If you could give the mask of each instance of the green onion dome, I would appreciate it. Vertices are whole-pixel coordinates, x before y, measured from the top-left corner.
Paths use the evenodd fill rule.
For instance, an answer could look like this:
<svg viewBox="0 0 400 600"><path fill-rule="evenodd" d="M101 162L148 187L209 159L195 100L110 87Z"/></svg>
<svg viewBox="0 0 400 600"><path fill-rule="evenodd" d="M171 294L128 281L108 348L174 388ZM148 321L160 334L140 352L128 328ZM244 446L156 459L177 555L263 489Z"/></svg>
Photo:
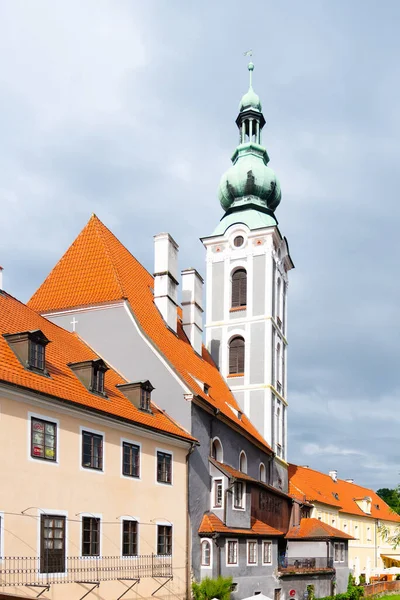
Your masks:
<svg viewBox="0 0 400 600"><path fill-rule="evenodd" d="M257 149L255 144L244 144L236 150L237 158L233 165L225 172L220 181L218 193L220 202L225 211L229 209L233 203L237 204L239 200L247 201L252 197L259 201L256 203L270 210L274 211L279 204L281 199L281 190L279 182L273 170L265 163L265 150L259 145ZM258 148L260 152L255 152Z"/></svg>

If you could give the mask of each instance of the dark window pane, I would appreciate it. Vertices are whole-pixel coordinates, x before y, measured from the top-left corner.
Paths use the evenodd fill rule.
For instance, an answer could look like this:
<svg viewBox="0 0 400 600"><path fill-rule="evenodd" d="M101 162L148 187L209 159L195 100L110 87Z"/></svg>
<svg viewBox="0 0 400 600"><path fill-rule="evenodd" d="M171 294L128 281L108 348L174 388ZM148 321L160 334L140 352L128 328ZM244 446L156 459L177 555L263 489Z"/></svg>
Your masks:
<svg viewBox="0 0 400 600"><path fill-rule="evenodd" d="M232 338L229 347L229 374L237 374L244 373L245 351L245 343L243 338L239 336Z"/></svg>
<svg viewBox="0 0 400 600"><path fill-rule="evenodd" d="M100 519L93 517L82 517L82 556L96 556L100 555Z"/></svg>
<svg viewBox="0 0 400 600"><path fill-rule="evenodd" d="M157 555L172 555L172 526L158 525L157 548Z"/></svg>
<svg viewBox="0 0 400 600"><path fill-rule="evenodd" d="M102 455L103 441L103 437L99 435L88 432L82 431L82 466L87 468L91 468L101 470L103 465Z"/></svg>
<svg viewBox="0 0 400 600"><path fill-rule="evenodd" d="M31 456L37 458L42 458L51 461L56 461L56 424L32 417L31 422Z"/></svg>
<svg viewBox="0 0 400 600"><path fill-rule="evenodd" d="M60 573L65 572L65 516L55 516L41 515L41 527L40 550L40 573Z"/></svg>
<svg viewBox="0 0 400 600"><path fill-rule="evenodd" d="M123 442L123 474L127 476L136 477L140 477L139 460L140 447L136 445Z"/></svg>
<svg viewBox="0 0 400 600"><path fill-rule="evenodd" d="M172 455L162 452L157 452L157 481L164 483L171 483L172 465Z"/></svg>
<svg viewBox="0 0 400 600"><path fill-rule="evenodd" d="M247 303L247 274L245 269L237 269L232 276L232 297L231 304L232 308L245 307Z"/></svg>
<svg viewBox="0 0 400 600"><path fill-rule="evenodd" d="M137 522L124 520L123 523L123 556L137 556Z"/></svg>

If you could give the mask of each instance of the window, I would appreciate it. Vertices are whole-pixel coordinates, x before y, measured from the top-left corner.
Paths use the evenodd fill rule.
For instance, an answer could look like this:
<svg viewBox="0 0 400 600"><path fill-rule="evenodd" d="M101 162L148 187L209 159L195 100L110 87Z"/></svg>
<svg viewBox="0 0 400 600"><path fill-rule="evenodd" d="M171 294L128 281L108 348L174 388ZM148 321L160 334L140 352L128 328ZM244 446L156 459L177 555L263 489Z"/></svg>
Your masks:
<svg viewBox="0 0 400 600"><path fill-rule="evenodd" d="M263 565L270 564L272 563L272 542L270 541L263 541L262 545L263 559Z"/></svg>
<svg viewBox="0 0 400 600"><path fill-rule="evenodd" d="M345 544L343 543L335 543L334 546L334 561L337 562L344 562L345 560Z"/></svg>
<svg viewBox="0 0 400 600"><path fill-rule="evenodd" d="M140 447L137 445L125 442L123 442L123 475L136 478L140 478Z"/></svg>
<svg viewBox="0 0 400 600"><path fill-rule="evenodd" d="M41 515L40 558L40 573L65 573L65 516L60 516Z"/></svg>
<svg viewBox="0 0 400 600"><path fill-rule="evenodd" d="M149 390L142 387L141 390L140 402L140 406L141 410L150 411L150 405L151 393Z"/></svg>
<svg viewBox="0 0 400 600"><path fill-rule="evenodd" d="M157 451L157 481L161 483L172 484L172 455L161 451Z"/></svg>
<svg viewBox="0 0 400 600"><path fill-rule="evenodd" d="M239 470L244 473L247 473L247 459L246 455L244 451L241 451L239 461Z"/></svg>
<svg viewBox="0 0 400 600"><path fill-rule="evenodd" d="M371 527L368 526L367 529L367 541L371 541Z"/></svg>
<svg viewBox="0 0 400 600"><path fill-rule="evenodd" d="M237 336L230 341L229 346L229 374L244 374L245 352L245 343L243 337Z"/></svg>
<svg viewBox="0 0 400 600"><path fill-rule="evenodd" d="M209 541L203 540L201 543L201 566L206 567L212 566L211 565L211 545Z"/></svg>
<svg viewBox="0 0 400 600"><path fill-rule="evenodd" d="M104 394L104 387L105 371L102 367L101 363L97 362L93 363L92 373L91 390L95 392L100 394Z"/></svg>
<svg viewBox="0 0 400 600"><path fill-rule="evenodd" d="M56 424L36 417L31 417L31 457L38 458L50 461L56 461Z"/></svg>
<svg viewBox="0 0 400 600"><path fill-rule="evenodd" d="M82 517L82 556L100 556L100 518L92 517Z"/></svg>
<svg viewBox="0 0 400 600"><path fill-rule="evenodd" d="M253 540L247 542L247 561L248 565L257 565L258 559L258 551L257 553L258 542Z"/></svg>
<svg viewBox="0 0 400 600"><path fill-rule="evenodd" d="M275 589L274 590L274 600L281 600L281 589L279 588Z"/></svg>
<svg viewBox="0 0 400 600"><path fill-rule="evenodd" d="M227 540L227 565L237 565L238 563L238 541L236 540Z"/></svg>
<svg viewBox="0 0 400 600"><path fill-rule="evenodd" d="M275 313L276 317L280 317L281 315L281 280L279 277L277 280L276 296L275 307Z"/></svg>
<svg viewBox="0 0 400 600"><path fill-rule="evenodd" d="M215 479L214 482L214 508L218 508L222 507L223 495L223 483L222 479Z"/></svg>
<svg viewBox="0 0 400 600"><path fill-rule="evenodd" d="M223 462L223 450L222 445L219 439L215 438L212 443L212 448L211 452L212 454L212 458L220 462Z"/></svg>
<svg viewBox="0 0 400 600"><path fill-rule="evenodd" d="M103 436L101 435L86 431L82 431L82 467L98 470L102 470L103 466Z"/></svg>
<svg viewBox="0 0 400 600"><path fill-rule="evenodd" d="M266 482L266 468L264 463L260 463L259 470L259 478L261 482Z"/></svg>
<svg viewBox="0 0 400 600"><path fill-rule="evenodd" d="M172 555L172 526L162 525L158 525L157 536L157 555Z"/></svg>
<svg viewBox="0 0 400 600"><path fill-rule="evenodd" d="M234 508L239 509L243 509L244 507L244 496L243 483L241 482L236 482L234 485Z"/></svg>
<svg viewBox="0 0 400 600"><path fill-rule="evenodd" d="M232 276L232 293L231 304L232 308L246 307L247 301L247 274L245 269L237 269Z"/></svg>
<svg viewBox="0 0 400 600"><path fill-rule="evenodd" d="M138 553L138 525L136 521L132 520L123 520L122 524L123 526L122 552L123 556L136 556Z"/></svg>
<svg viewBox="0 0 400 600"><path fill-rule="evenodd" d="M242 246L244 242L244 237L240 235L234 238L234 246L236 247L240 247Z"/></svg>
<svg viewBox="0 0 400 600"><path fill-rule="evenodd" d="M30 368L37 369L44 372L45 364L45 346L41 343L37 341L30 339L29 342L29 356L28 360Z"/></svg>

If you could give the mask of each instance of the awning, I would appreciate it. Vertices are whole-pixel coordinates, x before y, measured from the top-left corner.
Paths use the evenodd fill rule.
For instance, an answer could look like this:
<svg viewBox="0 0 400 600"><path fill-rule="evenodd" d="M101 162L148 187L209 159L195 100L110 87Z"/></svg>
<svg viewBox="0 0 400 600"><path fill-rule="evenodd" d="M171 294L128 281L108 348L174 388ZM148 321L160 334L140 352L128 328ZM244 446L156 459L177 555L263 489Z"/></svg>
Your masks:
<svg viewBox="0 0 400 600"><path fill-rule="evenodd" d="M389 559L400 563L400 554L381 554L381 558L385 559Z"/></svg>

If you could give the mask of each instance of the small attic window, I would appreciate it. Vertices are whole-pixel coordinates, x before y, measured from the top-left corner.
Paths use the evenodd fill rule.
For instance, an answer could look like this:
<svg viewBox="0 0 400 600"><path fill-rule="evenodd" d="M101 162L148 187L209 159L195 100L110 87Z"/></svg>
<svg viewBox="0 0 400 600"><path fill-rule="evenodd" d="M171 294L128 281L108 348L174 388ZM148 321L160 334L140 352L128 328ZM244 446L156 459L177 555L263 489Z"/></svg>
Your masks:
<svg viewBox="0 0 400 600"><path fill-rule="evenodd" d="M335 492L332 492L333 497L337 500L339 500L339 494Z"/></svg>
<svg viewBox="0 0 400 600"><path fill-rule="evenodd" d="M26 368L33 371L47 375L49 375L45 368L46 363L45 358L45 349L49 341L41 330L32 330L34 331L29 331L12 334L5 334L4 337L8 343L13 352L24 366Z"/></svg>
<svg viewBox="0 0 400 600"><path fill-rule="evenodd" d="M208 384L204 383L204 390L205 394L207 394L208 396L210 387Z"/></svg>
<svg viewBox="0 0 400 600"><path fill-rule="evenodd" d="M90 392L104 396L106 396L105 389L105 374L108 369L108 367L102 359L98 358L93 360L84 361L76 363L69 363L68 365L83 384Z"/></svg>
<svg viewBox="0 0 400 600"><path fill-rule="evenodd" d="M122 384L117 384L117 388L121 391L136 408L142 411L151 413L151 392L155 389L152 385L149 380L135 382Z"/></svg>

